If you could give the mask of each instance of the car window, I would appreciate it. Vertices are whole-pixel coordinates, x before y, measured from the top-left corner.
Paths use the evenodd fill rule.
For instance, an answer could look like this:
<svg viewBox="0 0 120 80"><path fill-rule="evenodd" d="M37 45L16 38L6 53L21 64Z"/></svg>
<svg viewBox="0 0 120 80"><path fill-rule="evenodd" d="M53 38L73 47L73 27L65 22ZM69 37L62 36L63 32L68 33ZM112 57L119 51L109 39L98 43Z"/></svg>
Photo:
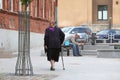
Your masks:
<svg viewBox="0 0 120 80"><path fill-rule="evenodd" d="M86 32L90 34L93 32L88 28L86 28Z"/></svg>
<svg viewBox="0 0 120 80"><path fill-rule="evenodd" d="M66 33L72 28L62 28L62 30L65 34Z"/></svg>
<svg viewBox="0 0 120 80"><path fill-rule="evenodd" d="M120 30L116 30L116 34L120 34Z"/></svg>
<svg viewBox="0 0 120 80"><path fill-rule="evenodd" d="M79 33L79 29L78 28L74 28L70 33Z"/></svg>
<svg viewBox="0 0 120 80"><path fill-rule="evenodd" d="M108 34L109 30L103 30L97 33L99 35L100 34L104 34L102 35L107 34Z"/></svg>
<svg viewBox="0 0 120 80"><path fill-rule="evenodd" d="M116 31L114 30L110 30L108 34L116 34Z"/></svg>
<svg viewBox="0 0 120 80"><path fill-rule="evenodd" d="M90 32L91 34L91 30L87 28L74 28L70 33L76 32L77 33L83 33Z"/></svg>
<svg viewBox="0 0 120 80"><path fill-rule="evenodd" d="M79 31L79 33L86 33L87 29L86 31L86 28L80 28Z"/></svg>

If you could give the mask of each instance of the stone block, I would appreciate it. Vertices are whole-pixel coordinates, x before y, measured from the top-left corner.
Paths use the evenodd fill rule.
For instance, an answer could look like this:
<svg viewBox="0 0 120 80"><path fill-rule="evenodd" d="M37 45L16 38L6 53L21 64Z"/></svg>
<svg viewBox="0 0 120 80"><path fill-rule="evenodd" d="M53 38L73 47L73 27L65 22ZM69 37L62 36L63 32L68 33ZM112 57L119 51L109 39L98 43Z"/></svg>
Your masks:
<svg viewBox="0 0 120 80"><path fill-rule="evenodd" d="M112 49L114 50L97 50L98 52L97 53L97 57L100 58L120 58L120 50Z"/></svg>

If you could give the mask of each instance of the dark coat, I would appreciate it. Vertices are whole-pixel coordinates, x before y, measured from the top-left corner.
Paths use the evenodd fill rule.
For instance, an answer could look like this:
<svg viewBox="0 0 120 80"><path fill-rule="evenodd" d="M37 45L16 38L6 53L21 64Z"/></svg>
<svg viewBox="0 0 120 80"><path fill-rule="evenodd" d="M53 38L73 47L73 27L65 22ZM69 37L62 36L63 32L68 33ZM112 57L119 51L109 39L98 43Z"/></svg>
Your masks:
<svg viewBox="0 0 120 80"><path fill-rule="evenodd" d="M49 48L47 49L52 48L61 48L61 44L63 43L65 35L61 30L60 28L56 27L55 27L54 31L53 31L48 28L45 30L44 42L44 46L45 45Z"/></svg>

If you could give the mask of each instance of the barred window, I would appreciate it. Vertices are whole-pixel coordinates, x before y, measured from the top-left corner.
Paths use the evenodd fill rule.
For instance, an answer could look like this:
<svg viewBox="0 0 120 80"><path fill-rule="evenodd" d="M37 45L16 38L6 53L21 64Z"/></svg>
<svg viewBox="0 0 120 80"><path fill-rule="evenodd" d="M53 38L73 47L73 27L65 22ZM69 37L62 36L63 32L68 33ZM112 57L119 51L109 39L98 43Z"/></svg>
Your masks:
<svg viewBox="0 0 120 80"><path fill-rule="evenodd" d="M108 20L108 6L106 5L98 5L98 20L104 20L102 21L107 20Z"/></svg>

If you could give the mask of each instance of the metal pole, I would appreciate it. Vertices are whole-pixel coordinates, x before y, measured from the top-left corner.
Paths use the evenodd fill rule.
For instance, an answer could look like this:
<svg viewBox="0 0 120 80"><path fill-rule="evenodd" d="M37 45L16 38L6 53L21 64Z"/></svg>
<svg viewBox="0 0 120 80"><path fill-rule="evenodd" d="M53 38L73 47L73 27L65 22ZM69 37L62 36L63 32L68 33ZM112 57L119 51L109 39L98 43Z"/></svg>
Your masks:
<svg viewBox="0 0 120 80"><path fill-rule="evenodd" d="M55 19L57 27L58 27L58 0L55 0Z"/></svg>
<svg viewBox="0 0 120 80"><path fill-rule="evenodd" d="M18 24L19 28L18 26L19 30L18 41L19 42L18 45L18 54L15 70L15 75L19 75L24 76L33 75L33 69L30 57L30 13L28 12L20 12L18 13L19 17L18 20L19 18L19 24L18 22L19 26Z"/></svg>
<svg viewBox="0 0 120 80"><path fill-rule="evenodd" d="M50 18L50 23L52 20L52 0L50 0L50 11L51 9Z"/></svg>
<svg viewBox="0 0 120 80"><path fill-rule="evenodd" d="M63 47L61 47L61 56L62 62L63 70L65 70L63 57Z"/></svg>
<svg viewBox="0 0 120 80"><path fill-rule="evenodd" d="M109 29L113 28L112 27L112 17L109 17Z"/></svg>

